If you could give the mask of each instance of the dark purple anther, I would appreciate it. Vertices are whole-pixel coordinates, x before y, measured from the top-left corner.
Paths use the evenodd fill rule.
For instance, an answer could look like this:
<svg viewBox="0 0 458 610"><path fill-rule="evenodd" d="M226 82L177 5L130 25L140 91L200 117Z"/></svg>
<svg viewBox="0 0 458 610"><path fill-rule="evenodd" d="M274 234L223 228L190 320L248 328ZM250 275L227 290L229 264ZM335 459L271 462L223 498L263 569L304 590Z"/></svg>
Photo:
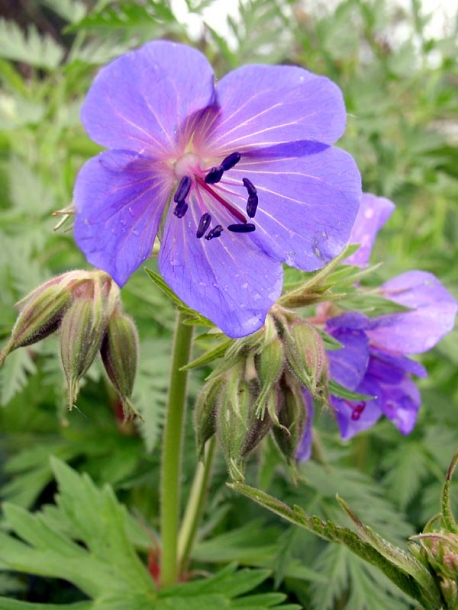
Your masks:
<svg viewBox="0 0 458 610"><path fill-rule="evenodd" d="M209 231L205 237L206 240L211 240L211 239L219 237L222 233L223 231L223 227L219 224Z"/></svg>
<svg viewBox="0 0 458 610"><path fill-rule="evenodd" d="M179 218L181 218L184 216L188 209L188 204L184 201L180 201L176 206L173 213Z"/></svg>
<svg viewBox="0 0 458 610"><path fill-rule="evenodd" d="M249 195L247 202L246 209L247 214L250 218L254 218L258 205L258 197L255 193L255 195Z"/></svg>
<svg viewBox="0 0 458 610"><path fill-rule="evenodd" d="M211 221L211 217L209 213L204 213L201 218L199 224L196 234L196 238L201 238L207 230L209 226Z"/></svg>
<svg viewBox="0 0 458 610"><path fill-rule="evenodd" d="M214 184L218 183L221 179L223 175L224 171L221 166L219 167L213 167L210 171L205 177L204 179L207 184Z"/></svg>
<svg viewBox="0 0 458 610"><path fill-rule="evenodd" d="M257 194L257 190L253 184L249 179L245 178L242 179L243 184L247 190L249 196L253 196Z"/></svg>
<svg viewBox="0 0 458 610"><path fill-rule="evenodd" d="M177 203L184 202L189 192L191 185L191 179L187 176L181 177L181 179L177 189L174 196L174 202Z"/></svg>
<svg viewBox="0 0 458 610"><path fill-rule="evenodd" d="M233 168L240 160L242 155L238 152L233 152L235 153L232 153L223 160L220 167L224 172L229 170Z"/></svg>
<svg viewBox="0 0 458 610"><path fill-rule="evenodd" d="M247 223L243 224L233 224L228 226L227 229L232 232L237 233L247 233L255 231L255 225L251 223Z"/></svg>

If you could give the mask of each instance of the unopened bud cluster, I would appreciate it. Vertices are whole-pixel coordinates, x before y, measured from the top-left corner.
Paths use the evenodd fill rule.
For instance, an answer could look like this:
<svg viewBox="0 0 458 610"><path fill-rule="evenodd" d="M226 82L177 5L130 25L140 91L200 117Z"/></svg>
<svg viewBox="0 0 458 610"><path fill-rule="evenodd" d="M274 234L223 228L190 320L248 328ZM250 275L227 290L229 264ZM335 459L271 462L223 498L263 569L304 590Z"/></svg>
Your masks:
<svg viewBox="0 0 458 610"><path fill-rule="evenodd" d="M327 392L328 367L324 346L320 335L312 325L279 308L268 316L264 327L253 335L234 341L227 351L223 360L207 380L198 398L195 411L195 419L198 449L201 454L207 440L216 434L227 463L230 474L236 480L243 479L243 459L271 431L278 446L289 462L294 460L309 417L304 388L313 396L323 398Z"/></svg>
<svg viewBox="0 0 458 610"><path fill-rule="evenodd" d="M413 538L421 543L421 551L418 555L429 567L436 576L441 593L446 602L446 608L455 610L458 606L458 534L447 531L432 531L434 532L424 533Z"/></svg>
<svg viewBox="0 0 458 610"><path fill-rule="evenodd" d="M52 279L33 291L18 303L19 313L8 343L0 353L0 367L8 355L15 349L33 344L58 331L61 362L67 386L68 407L72 408L78 396L80 381L100 352L108 376L118 393L127 417L135 414L131 400L138 359L138 340L136 328L132 320L122 312L119 289L108 274L100 271L72 271Z"/></svg>
<svg viewBox="0 0 458 610"><path fill-rule="evenodd" d="M415 535L410 538L409 548L416 559L427 568L428 572L433 575L433 581L439 590L438 598L442 601L440 606L441 610L456 610L458 606L458 521L453 513L451 499L452 479L458 465L458 449L454 455L448 470L445 483L443 487L440 502L441 512L428 521L422 533Z"/></svg>

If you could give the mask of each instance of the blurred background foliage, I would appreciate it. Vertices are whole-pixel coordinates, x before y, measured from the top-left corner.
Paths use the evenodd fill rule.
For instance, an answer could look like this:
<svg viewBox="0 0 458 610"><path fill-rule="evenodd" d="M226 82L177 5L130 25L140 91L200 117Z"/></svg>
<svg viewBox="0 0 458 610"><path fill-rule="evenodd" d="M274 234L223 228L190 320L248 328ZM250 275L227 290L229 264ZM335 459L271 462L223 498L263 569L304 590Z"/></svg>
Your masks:
<svg viewBox="0 0 458 610"><path fill-rule="evenodd" d="M348 111L348 130L339 145L353 154L362 172L365 190L391 198L398 207L379 236L372 261L386 263L370 278L374 285L410 269L430 270L458 297L458 220L458 108L457 15L445 23L443 31L432 37L428 28L431 18L419 0L401 6L396 0L344 0L334 4L301 0L245 0L238 5L238 16L228 16L221 32L205 23L205 10L222 3L203 0L170 3L165 0L2 0L0 12L0 341L5 341L15 320L14 303L50 276L87 265L72 240L71 220L57 231L52 230L62 216L52 217L52 212L70 206L75 175L86 159L100 150L85 134L79 119L78 109L98 68L112 58L153 38L164 37L190 43L205 52L219 76L244 63L295 63L334 79L342 88ZM134 400L145 422L123 424L118 401L105 381L100 365L90 369L76 409L67 414L56 345L53 340L11 353L0 373L0 493L4 500L33 511L52 501L57 487L48 457L56 456L100 484L109 483L146 534L132 536L132 544L144 555L153 550L158 518L158 445L165 406L169 345L175 311L165 296L140 269L122 291L126 311L136 319L141 339L141 362ZM328 413L315 418L321 453L300 469L305 481L293 486L273 444L269 442L249 461L248 478L266 491L313 514L345 523L334 500L336 492L347 500L364 521L401 546L439 510L439 492L448 463L458 443L458 339L456 330L422 359L430 375L420 383L423 405L415 431L405 438L386 420L347 443L342 443ZM212 571L229 563L271 569L271 578L260 588L287 593L289 602L314 610L402 610L413 606L385 580L345 549L293 529L227 489L225 466L217 459L204 522L191 569ZM8 571L0 561L0 595L29 602L64 603L87 599L87 595L63 581ZM192 424L189 420L182 493L187 497L196 460ZM195 394L206 371L193 372L191 396Z"/></svg>

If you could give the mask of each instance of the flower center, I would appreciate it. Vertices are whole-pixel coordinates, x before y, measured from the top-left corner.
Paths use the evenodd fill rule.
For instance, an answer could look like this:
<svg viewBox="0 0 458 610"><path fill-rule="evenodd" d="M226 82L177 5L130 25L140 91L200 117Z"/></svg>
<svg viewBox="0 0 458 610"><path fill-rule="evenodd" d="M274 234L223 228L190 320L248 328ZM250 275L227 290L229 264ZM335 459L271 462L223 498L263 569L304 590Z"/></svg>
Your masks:
<svg viewBox="0 0 458 610"><path fill-rule="evenodd" d="M358 421L360 418L366 406L366 402L362 401L358 403L354 403L350 401L347 400L344 402L348 405L352 412L351 415L351 419L354 421Z"/></svg>
<svg viewBox="0 0 458 610"><path fill-rule="evenodd" d="M196 154L192 153L185 153L181 158L176 161L174 168L175 174L178 179L194 174L196 171L200 171L201 164L200 159Z"/></svg>
<svg viewBox="0 0 458 610"><path fill-rule="evenodd" d="M256 228L233 203L229 202L227 196L231 194L243 200L243 195L233 191L231 187L243 187L248 196L246 203L246 214L250 219L255 217L258 205L258 197L256 188L248 178L243 178L241 183L228 180L224 177L225 173L230 171L240 160L242 155L238 152L233 152L222 160L221 164L208 170L202 169L200 157L193 153L186 153L175 163L174 171L179 183L173 198L176 205L173 212L176 217L181 218L186 214L189 206L187 200L192 188L195 192L195 197L201 206L205 208L204 197L208 200L208 196L222 206L237 222L228 225L227 229L234 233L252 233ZM210 240L221 236L224 229L220 223L211 228L212 218L210 212L206 211L201 216L196 232L196 237L200 239L205 235L205 239Z"/></svg>

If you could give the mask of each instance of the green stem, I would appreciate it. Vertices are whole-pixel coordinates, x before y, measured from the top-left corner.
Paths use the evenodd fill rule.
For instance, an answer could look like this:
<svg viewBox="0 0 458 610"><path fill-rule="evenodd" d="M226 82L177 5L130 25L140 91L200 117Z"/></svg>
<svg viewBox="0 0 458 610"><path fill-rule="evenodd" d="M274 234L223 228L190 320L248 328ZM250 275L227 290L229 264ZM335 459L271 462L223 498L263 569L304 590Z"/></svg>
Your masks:
<svg viewBox="0 0 458 610"><path fill-rule="evenodd" d="M188 363L191 349L193 327L183 324L183 314L178 311L174 338L167 409L162 449L160 493L161 501L161 527L162 545L161 568L161 585L165 587L177 584L179 575L177 553L179 518L183 432L183 426L186 409L186 393L187 371L179 370Z"/></svg>
<svg viewBox="0 0 458 610"><path fill-rule="evenodd" d="M215 436L207 443L204 462L199 462L197 466L185 513L182 523L178 541L178 557L179 565L184 569L191 553L197 532L204 504L212 467L215 444Z"/></svg>

